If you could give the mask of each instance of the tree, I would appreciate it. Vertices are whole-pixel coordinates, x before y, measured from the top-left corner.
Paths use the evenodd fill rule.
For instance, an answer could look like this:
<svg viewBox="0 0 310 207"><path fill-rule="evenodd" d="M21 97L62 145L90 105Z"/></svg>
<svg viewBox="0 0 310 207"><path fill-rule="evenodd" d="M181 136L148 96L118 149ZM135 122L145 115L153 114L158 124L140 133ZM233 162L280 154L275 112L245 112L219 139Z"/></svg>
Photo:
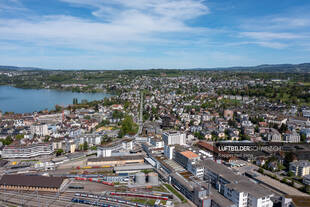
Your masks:
<svg viewBox="0 0 310 207"><path fill-rule="evenodd" d="M295 180L292 179L291 182L291 186L293 186L293 188L295 184Z"/></svg>
<svg viewBox="0 0 310 207"><path fill-rule="evenodd" d="M1 142L2 140L3 145L10 145L13 141L12 137L11 136L7 136L6 139L2 139Z"/></svg>
<svg viewBox="0 0 310 207"><path fill-rule="evenodd" d="M90 120L92 118L88 115L84 116L85 119Z"/></svg>
<svg viewBox="0 0 310 207"><path fill-rule="evenodd" d="M88 150L88 143L85 141L83 145L83 149L84 151Z"/></svg>
<svg viewBox="0 0 310 207"><path fill-rule="evenodd" d="M16 134L16 139L19 140L23 139L24 138L24 134L18 134L17 136Z"/></svg>
<svg viewBox="0 0 310 207"><path fill-rule="evenodd" d="M228 122L229 126L231 126L235 128L237 128L237 122L234 120L230 119Z"/></svg>
<svg viewBox="0 0 310 207"><path fill-rule="evenodd" d="M56 156L58 156L62 155L64 151L62 150L64 149L58 149L56 152Z"/></svg>
<svg viewBox="0 0 310 207"><path fill-rule="evenodd" d="M241 135L240 133L241 140L250 140L251 138L247 135L242 133Z"/></svg>
<svg viewBox="0 0 310 207"><path fill-rule="evenodd" d="M73 98L73 105L77 105L78 103L78 99L77 98Z"/></svg>
<svg viewBox="0 0 310 207"><path fill-rule="evenodd" d="M48 136L45 136L44 142L48 142L50 138L50 136L46 135Z"/></svg>
<svg viewBox="0 0 310 207"><path fill-rule="evenodd" d="M290 171L287 173L287 176L292 177L294 176L294 173Z"/></svg>
<svg viewBox="0 0 310 207"><path fill-rule="evenodd" d="M112 118L115 119L121 119L125 116L124 115L121 111L115 110L114 110L112 114Z"/></svg>
<svg viewBox="0 0 310 207"><path fill-rule="evenodd" d="M130 102L129 101L125 101L124 105L124 109L128 109L130 105Z"/></svg>
<svg viewBox="0 0 310 207"><path fill-rule="evenodd" d="M285 154L284 161L284 165L288 170L289 168L289 164L293 161L295 156L294 155L292 152L289 152Z"/></svg>
<svg viewBox="0 0 310 207"><path fill-rule="evenodd" d="M258 171L259 173L264 174L264 169L263 168L259 168Z"/></svg>
<svg viewBox="0 0 310 207"><path fill-rule="evenodd" d="M301 142L305 142L307 138L306 139L306 134L302 133L301 134L300 138Z"/></svg>
<svg viewBox="0 0 310 207"><path fill-rule="evenodd" d="M288 128L286 124L282 124L280 128L279 127L279 132L282 133L283 133L288 130Z"/></svg>
<svg viewBox="0 0 310 207"><path fill-rule="evenodd" d="M94 128L98 129L99 128L110 124L109 120L102 120L101 123L100 123Z"/></svg>
<svg viewBox="0 0 310 207"><path fill-rule="evenodd" d="M61 106L57 105L55 105L55 109L57 113L58 112L62 111L63 108Z"/></svg>
<svg viewBox="0 0 310 207"><path fill-rule="evenodd" d="M121 124L121 128L120 131L119 136L121 136L121 137L127 134L133 134L137 133L138 129L138 127L134 122L132 118L132 117L127 115L124 119Z"/></svg>
<svg viewBox="0 0 310 207"><path fill-rule="evenodd" d="M202 132L195 132L194 135L196 137L200 140L201 140L205 139L204 134L203 136Z"/></svg>

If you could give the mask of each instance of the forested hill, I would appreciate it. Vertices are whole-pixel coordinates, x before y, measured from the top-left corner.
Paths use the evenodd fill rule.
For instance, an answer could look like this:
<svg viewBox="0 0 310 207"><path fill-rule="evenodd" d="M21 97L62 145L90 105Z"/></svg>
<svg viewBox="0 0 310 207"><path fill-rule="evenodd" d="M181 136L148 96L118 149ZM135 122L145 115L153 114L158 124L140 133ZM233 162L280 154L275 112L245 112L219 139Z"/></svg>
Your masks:
<svg viewBox="0 0 310 207"><path fill-rule="evenodd" d="M255 66L241 67L235 67L215 68L195 68L195 70L207 70L226 71L243 71L262 72L279 72L298 73L296 72L303 73L309 73L310 71L310 63L303 63L301 64L281 64L269 65L267 64Z"/></svg>
<svg viewBox="0 0 310 207"><path fill-rule="evenodd" d="M1 66L0 64L0 71L10 71L8 70L22 71L37 70L42 70L41 68L29 67L25 67L9 66Z"/></svg>
<svg viewBox="0 0 310 207"><path fill-rule="evenodd" d="M208 68L192 68L182 69L185 70L204 70L209 71L226 71L255 72L266 72L270 73L271 72L292 73L310 73L310 63L303 63L301 64L279 64L269 65L267 64L255 66L242 66L230 67ZM28 71L45 70L49 70L47 69L38 68L32 67L27 67L5 66L0 66L0 71ZM69 69L73 72L75 70ZM167 69L160 69L163 70L169 70ZM77 72L80 69L76 69ZM90 70L93 71L97 71L95 70ZM101 70L103 69L99 69L97 70ZM155 70L157 69L153 69L151 70Z"/></svg>

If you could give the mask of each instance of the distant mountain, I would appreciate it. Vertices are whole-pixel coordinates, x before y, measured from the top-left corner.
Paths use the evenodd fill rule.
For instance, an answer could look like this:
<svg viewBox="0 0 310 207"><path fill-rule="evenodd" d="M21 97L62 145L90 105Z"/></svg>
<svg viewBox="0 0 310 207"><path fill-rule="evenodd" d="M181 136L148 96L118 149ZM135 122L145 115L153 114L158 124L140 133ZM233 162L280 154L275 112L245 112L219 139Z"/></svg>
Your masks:
<svg viewBox="0 0 310 207"><path fill-rule="evenodd" d="M2 71L9 70L22 71L37 70L43 70L45 69L33 67L25 67L9 66L0 66L0 70Z"/></svg>
<svg viewBox="0 0 310 207"><path fill-rule="evenodd" d="M307 72L305 73L310 73L310 63L304 63L300 64L276 64L272 65L266 64L255 66L247 66L233 67L213 68L192 68L195 70L201 70L220 71L239 71L243 72L247 71L254 72L284 72L295 73L297 72L302 73Z"/></svg>
<svg viewBox="0 0 310 207"><path fill-rule="evenodd" d="M301 64L266 64L255 66L242 66L230 67L208 68L193 68L183 69L186 70L198 70L219 71L226 71L255 72L277 72L298 73L310 73L310 63L303 63ZM6 66L0 66L0 71L5 71L9 70L18 71L31 71L46 70L50 70L48 69L39 68L33 67L26 67ZM79 69L69 69L73 71L76 70L81 70ZM84 69L81 71L89 71ZM152 70L158 70L156 69L149 69ZM95 70L88 70L91 71L97 71Z"/></svg>

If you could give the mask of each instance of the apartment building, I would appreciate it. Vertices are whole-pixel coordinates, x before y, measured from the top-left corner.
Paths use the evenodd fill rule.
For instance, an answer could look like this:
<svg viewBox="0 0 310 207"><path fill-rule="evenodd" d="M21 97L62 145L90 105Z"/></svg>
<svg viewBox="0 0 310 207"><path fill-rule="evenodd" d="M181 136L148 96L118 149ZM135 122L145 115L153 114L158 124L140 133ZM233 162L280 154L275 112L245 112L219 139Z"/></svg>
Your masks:
<svg viewBox="0 0 310 207"><path fill-rule="evenodd" d="M300 142L300 135L294 130L289 132L288 132L284 134L284 139L282 139L286 142L292 143L296 143Z"/></svg>
<svg viewBox="0 0 310 207"><path fill-rule="evenodd" d="M98 145L100 144L102 139L101 135L97 134L85 134L81 135L75 138L75 141L77 145L81 145L85 143L83 142L87 142L90 146L94 145Z"/></svg>
<svg viewBox="0 0 310 207"><path fill-rule="evenodd" d="M27 158L39 156L44 155L48 155L53 153L54 152L53 145L52 143L39 143L41 144L23 145L12 145L4 147L2 154L2 158Z"/></svg>
<svg viewBox="0 0 310 207"><path fill-rule="evenodd" d="M35 125L31 125L30 128L30 130L31 134L35 135L34 134L41 136L44 136L49 135L48 128L49 127L45 124L39 124Z"/></svg>
<svg viewBox="0 0 310 207"><path fill-rule="evenodd" d="M174 145L178 144L181 145L185 145L186 143L186 134L184 133L173 131L169 131L171 132L165 132L162 134L162 138L166 146L167 145Z"/></svg>
<svg viewBox="0 0 310 207"><path fill-rule="evenodd" d="M305 161L302 160L298 161L290 163L289 170L294 173L295 176L299 176L302 177L306 175L309 175L310 173L310 163L309 161Z"/></svg>

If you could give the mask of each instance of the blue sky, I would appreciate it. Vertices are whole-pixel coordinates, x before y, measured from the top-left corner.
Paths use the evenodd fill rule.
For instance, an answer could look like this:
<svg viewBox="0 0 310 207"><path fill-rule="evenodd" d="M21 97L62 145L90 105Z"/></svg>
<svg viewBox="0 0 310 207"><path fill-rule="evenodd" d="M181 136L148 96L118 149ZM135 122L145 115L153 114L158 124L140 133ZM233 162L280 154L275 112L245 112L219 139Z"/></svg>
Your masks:
<svg viewBox="0 0 310 207"><path fill-rule="evenodd" d="M310 62L310 0L302 0L201 0L0 0L0 65L29 66L60 69L137 69L160 68L181 68L241 66L264 64L295 63Z"/></svg>

